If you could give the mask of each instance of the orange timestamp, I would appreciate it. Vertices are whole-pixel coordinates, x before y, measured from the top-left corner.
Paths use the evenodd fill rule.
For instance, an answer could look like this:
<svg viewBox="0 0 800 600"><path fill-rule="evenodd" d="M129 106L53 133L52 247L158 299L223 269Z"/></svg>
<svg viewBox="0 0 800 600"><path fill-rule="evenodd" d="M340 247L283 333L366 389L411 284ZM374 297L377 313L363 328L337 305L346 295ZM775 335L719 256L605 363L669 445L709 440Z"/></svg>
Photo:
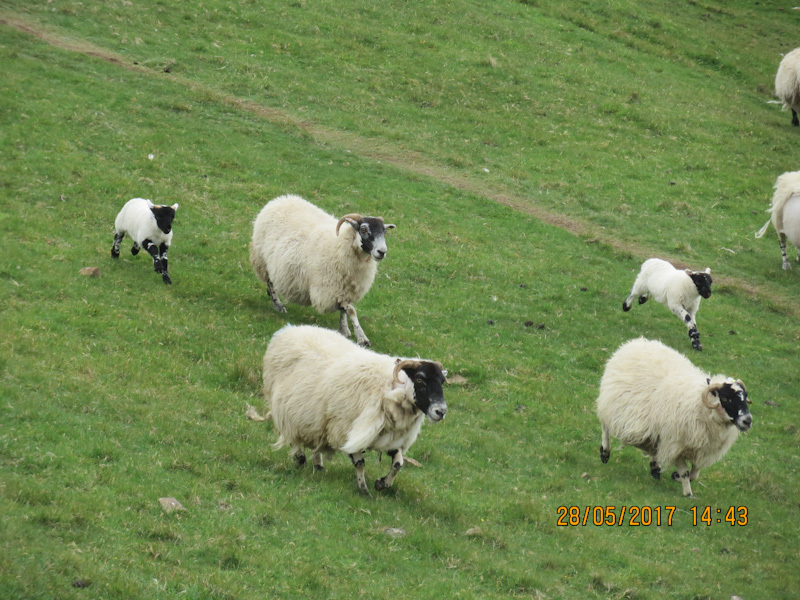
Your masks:
<svg viewBox="0 0 800 600"><path fill-rule="evenodd" d="M616 506L612 505L602 506L563 506L557 506L557 526L646 526L672 526L674 516L677 510L677 506L649 506L627 505ZM709 526L713 523L743 526L748 524L748 512L746 507L742 506L715 509L706 505L706 507L692 507L689 511L692 518L692 526L705 525Z"/></svg>

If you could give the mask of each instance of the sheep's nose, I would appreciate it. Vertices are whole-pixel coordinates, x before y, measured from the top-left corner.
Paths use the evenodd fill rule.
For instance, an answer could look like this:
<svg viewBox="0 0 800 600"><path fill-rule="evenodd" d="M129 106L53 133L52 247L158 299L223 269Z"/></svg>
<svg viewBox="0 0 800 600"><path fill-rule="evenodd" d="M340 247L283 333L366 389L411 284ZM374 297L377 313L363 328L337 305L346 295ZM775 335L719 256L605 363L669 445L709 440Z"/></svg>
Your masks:
<svg viewBox="0 0 800 600"><path fill-rule="evenodd" d="M445 407L441 407L443 408L437 408L434 410L434 414L438 417L438 421L444 418L447 412L447 408Z"/></svg>
<svg viewBox="0 0 800 600"><path fill-rule="evenodd" d="M378 249L377 251L376 249L376 257L378 260L382 260L385 256L387 251Z"/></svg>

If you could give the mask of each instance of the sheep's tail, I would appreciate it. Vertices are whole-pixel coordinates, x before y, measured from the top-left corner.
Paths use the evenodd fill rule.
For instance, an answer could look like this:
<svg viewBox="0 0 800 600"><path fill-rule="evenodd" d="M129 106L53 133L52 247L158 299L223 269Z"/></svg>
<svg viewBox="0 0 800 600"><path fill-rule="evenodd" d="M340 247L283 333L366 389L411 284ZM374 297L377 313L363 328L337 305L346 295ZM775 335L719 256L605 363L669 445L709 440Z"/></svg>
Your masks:
<svg viewBox="0 0 800 600"><path fill-rule="evenodd" d="M765 234L771 222L771 219L766 222L764 226L755 233L755 237L758 238L762 238Z"/></svg>

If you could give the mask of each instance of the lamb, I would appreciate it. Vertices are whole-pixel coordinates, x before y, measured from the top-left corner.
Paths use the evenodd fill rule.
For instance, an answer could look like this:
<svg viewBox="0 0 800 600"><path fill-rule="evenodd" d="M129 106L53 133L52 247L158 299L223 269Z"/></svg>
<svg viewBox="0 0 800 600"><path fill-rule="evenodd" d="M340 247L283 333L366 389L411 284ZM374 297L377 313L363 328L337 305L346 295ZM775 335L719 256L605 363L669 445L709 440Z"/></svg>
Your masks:
<svg viewBox="0 0 800 600"><path fill-rule="evenodd" d="M791 267L786 250L786 240L788 239L797 250L797 259L800 263L800 171L782 173L777 179L771 205L767 212L771 213L771 218L755 235L756 239L764 236L771 222L778 234L782 257L782 268L789 271Z"/></svg>
<svg viewBox="0 0 800 600"><path fill-rule="evenodd" d="M712 280L709 267L704 271L678 270L668 262L654 257L644 262L634 283L630 294L623 304L623 311L629 311L634 298L638 296L638 304L644 304L650 296L666 306L686 324L693 348L700 351L702 346L695 318L701 298L710 298Z"/></svg>
<svg viewBox="0 0 800 600"><path fill-rule="evenodd" d="M359 490L369 496L364 470L366 449L387 452L392 462L389 473L374 483L377 490L389 488L404 463L404 455L417 438L426 416L431 423L443 420L447 412L442 386L446 376L441 363L422 359L393 358L361 347L334 331L310 325L296 326L287 325L274 334L265 353L263 364L263 390L279 439L274 445L275 450L288 445L296 464L301 467L306 461L305 448L312 449L314 469L323 470L323 455L329 458L338 450L348 454L355 468Z"/></svg>
<svg viewBox="0 0 800 600"><path fill-rule="evenodd" d="M131 252L134 256L143 248L152 256L155 272L161 273L164 284L172 284L168 271L168 251L173 236L172 225L179 204L175 202L172 206L154 205L149 199L135 198L128 201L117 215L115 222L115 232L111 254L113 258L118 259L120 252L120 244L126 233L132 237L133 241Z"/></svg>
<svg viewBox="0 0 800 600"><path fill-rule="evenodd" d="M800 126L800 119L798 119L798 111L800 111L800 47L786 54L779 65L775 80L775 94L783 103L782 110L790 109L792 113L792 126Z"/></svg>
<svg viewBox="0 0 800 600"><path fill-rule="evenodd" d="M258 278L267 284L267 289L276 311L287 312L277 295L299 305L311 305L321 314L340 310L339 332L346 337L351 336L347 321L349 317L359 344L366 347L371 344L359 323L354 304L363 298L372 286L377 270L377 263L385 258L387 251L384 232L395 228L395 224L384 224L383 217L366 217L353 213L337 219L297 195L283 195L268 202L255 219L249 259ZM340 228L345 223L349 225L340 233Z"/></svg>
<svg viewBox="0 0 800 600"><path fill-rule="evenodd" d="M623 444L637 447L650 456L650 473L656 480L661 478L661 465L675 465L677 469L671 476L682 483L683 496L692 496L690 481L697 479L700 469L710 466L724 456L736 440L740 431L748 431L752 424L752 417L748 408L750 402L743 382L720 375L711 377L696 367L683 355L657 341L638 338L623 344L607 362L601 381L596 407L602 430L601 461L607 463L610 456L610 435L618 438ZM692 462L691 472L686 462Z"/></svg>

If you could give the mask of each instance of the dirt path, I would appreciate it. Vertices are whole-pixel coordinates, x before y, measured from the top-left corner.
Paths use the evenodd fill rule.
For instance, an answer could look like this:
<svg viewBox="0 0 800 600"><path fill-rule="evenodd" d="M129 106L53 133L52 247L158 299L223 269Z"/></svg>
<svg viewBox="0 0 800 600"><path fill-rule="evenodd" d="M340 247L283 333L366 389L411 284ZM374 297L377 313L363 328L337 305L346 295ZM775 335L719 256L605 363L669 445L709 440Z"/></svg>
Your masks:
<svg viewBox="0 0 800 600"><path fill-rule="evenodd" d="M589 223L557 213L553 213L526 200L501 187L491 186L464 173L441 165L416 152L406 150L374 138L365 138L355 134L334 129L306 120L302 120L285 111L238 98L179 75L164 73L136 64L128 58L83 40L73 38L56 29L33 22L19 15L0 11L0 23L40 39L55 47L97 58L143 75L166 78L196 93L212 98L221 103L249 112L275 124L294 126L321 145L348 150L359 157L391 165L399 170L427 177L474 195L481 196L533 217L545 223L565 230L592 243L600 243L643 260L657 255L680 267L688 266L655 250L627 240L621 240ZM800 305L783 298L779 290L769 290L764 286L756 286L738 278L715 276L715 283L740 289L751 297L782 313L800 318Z"/></svg>

